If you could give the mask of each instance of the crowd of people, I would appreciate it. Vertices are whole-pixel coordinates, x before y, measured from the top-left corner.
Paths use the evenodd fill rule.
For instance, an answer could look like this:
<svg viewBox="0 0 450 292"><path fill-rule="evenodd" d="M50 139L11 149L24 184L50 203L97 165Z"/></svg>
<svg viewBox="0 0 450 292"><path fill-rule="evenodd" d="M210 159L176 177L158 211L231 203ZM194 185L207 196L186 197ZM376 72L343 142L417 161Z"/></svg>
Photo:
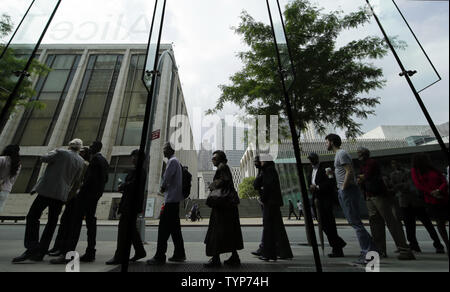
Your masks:
<svg viewBox="0 0 450 292"><path fill-rule="evenodd" d="M365 264L367 252L376 251L383 257L387 256L385 226L395 241L399 260L415 260L414 252L421 252L416 235L416 219L421 221L432 239L437 253L448 253L449 241L446 225L449 219L448 202L448 181L441 172L434 168L426 154L418 154L413 157L411 170L404 168L396 161L391 161L392 171L389 175L383 175L379 162L372 158L369 150L362 147L358 149L359 173L356 173L352 158L349 153L341 148L342 142L338 135L330 134L325 138L327 150L335 152L334 170L323 165L316 153L310 153L308 158L312 168L307 178L313 205L312 211L319 221L332 249L329 258L344 257L344 249L347 244L338 234L333 206L339 204L348 223L355 231L361 250L358 263ZM76 250L81 231L82 221L86 221L88 246L80 262L95 262L97 225L95 216L98 202L102 196L108 179L109 164L101 153L102 143L97 141L84 148L81 139L73 139L67 149L57 149L41 157L41 161L46 163L45 170L30 193L37 195L27 214L24 240L25 252L12 260L14 264L28 260L41 262L46 255L56 257L49 262L53 264L67 264L66 253ZM234 267L242 265L237 251L244 249L238 206L240 201L224 151L214 151L212 159L216 172L205 204L212 209L205 241L206 255L212 259L203 265L207 268L216 268L222 265L220 255L227 253L232 254L223 264ZM278 174L273 160L268 154L255 157L254 163L258 173L253 186L258 191L263 219L263 228L261 242L258 250L251 253L263 261L275 261L279 259L292 259L293 255L282 217L283 198ZM184 193L183 168L175 153L173 145L166 143L163 152L168 161L162 180L160 193L164 195L164 204L159 217L157 247L154 256L147 261L148 265L165 265L169 236L174 241L174 255L167 260L173 262L185 262L186 256L180 221L180 204L186 197ZM135 149L130 155L134 166L117 189L123 194L118 211L120 215L116 253L106 264L115 265L128 261L135 262L148 256L137 228L129 231L130 214L138 214L143 212L146 170L137 171L138 159L144 155ZM0 212L21 170L20 147L10 144L0 156ZM361 197L365 199L369 215L370 234L362 222L360 206ZM136 253L130 260L124 252L128 235ZM40 219L45 208L48 208L48 220L39 239ZM63 206L65 207L53 248L49 249ZM298 219L293 203L289 199L289 220L292 214ZM296 207L302 212L303 206L299 200ZM432 220L436 220L438 232L434 228ZM407 229L405 236L402 221ZM194 215L199 211L197 206Z"/></svg>

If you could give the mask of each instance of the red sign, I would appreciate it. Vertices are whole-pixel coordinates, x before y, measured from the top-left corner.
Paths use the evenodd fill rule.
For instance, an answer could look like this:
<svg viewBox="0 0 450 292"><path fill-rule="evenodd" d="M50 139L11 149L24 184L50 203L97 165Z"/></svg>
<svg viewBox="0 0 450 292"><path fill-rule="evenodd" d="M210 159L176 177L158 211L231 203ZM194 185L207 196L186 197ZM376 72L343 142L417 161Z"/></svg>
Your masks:
<svg viewBox="0 0 450 292"><path fill-rule="evenodd" d="M151 138L152 142L154 140L156 140L160 138L160 131L162 130L157 130L153 132L152 133Z"/></svg>

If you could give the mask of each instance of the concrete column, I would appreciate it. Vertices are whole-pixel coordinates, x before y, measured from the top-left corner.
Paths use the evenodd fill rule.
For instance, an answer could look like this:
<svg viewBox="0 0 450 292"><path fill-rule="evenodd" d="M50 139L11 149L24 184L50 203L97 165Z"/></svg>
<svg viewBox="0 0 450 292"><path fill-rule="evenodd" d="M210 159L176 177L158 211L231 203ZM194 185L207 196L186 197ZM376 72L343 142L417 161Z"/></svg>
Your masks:
<svg viewBox="0 0 450 292"><path fill-rule="evenodd" d="M11 144L15 134L22 120L23 116L25 112L25 107L21 106L14 110L17 110L12 113L7 122L4 129L0 135L0 151L2 151L7 145ZM44 49L40 54L38 61L41 63L44 63L47 57L47 49ZM36 88L35 87L39 79L39 76L32 76L32 88Z"/></svg>
<svg viewBox="0 0 450 292"><path fill-rule="evenodd" d="M121 65L121 67L118 78L118 81L115 88L113 97L108 115L107 121L105 125L105 129L103 134L102 141L103 146L102 153L108 161L111 161L112 153L116 138L119 124L120 120L120 114L125 93L127 81L128 72L130 67L131 57L131 50L127 49Z"/></svg>
<svg viewBox="0 0 450 292"><path fill-rule="evenodd" d="M158 194L160 187L160 182L162 173L163 157L162 152L164 144L164 138L166 134L167 124L167 113L170 100L174 97L170 96L171 76L173 63L170 58L166 56L161 70L160 85L159 89L154 98L156 98L155 102L154 121L153 127L151 131L161 130L160 139L151 141L150 156L150 164L148 186L148 199L154 198L155 202L154 208L154 217L156 218L159 216L161 204L163 203L163 197L159 196Z"/></svg>
<svg viewBox="0 0 450 292"><path fill-rule="evenodd" d="M73 111L79 92L84 76L88 62L88 50L86 49L83 53L77 68L72 82L69 88L69 90L56 123L48 145L50 149L57 148L63 146L64 141L65 137L70 121Z"/></svg>

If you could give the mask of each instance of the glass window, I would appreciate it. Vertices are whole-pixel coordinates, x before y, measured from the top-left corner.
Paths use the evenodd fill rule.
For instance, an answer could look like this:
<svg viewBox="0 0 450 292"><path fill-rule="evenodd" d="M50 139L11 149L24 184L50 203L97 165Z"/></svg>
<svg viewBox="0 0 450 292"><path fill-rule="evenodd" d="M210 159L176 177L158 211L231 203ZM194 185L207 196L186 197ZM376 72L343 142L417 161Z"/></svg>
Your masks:
<svg viewBox="0 0 450 292"><path fill-rule="evenodd" d="M114 69L116 64L117 58L119 56L115 55L99 55L95 63L94 69Z"/></svg>
<svg viewBox="0 0 450 292"><path fill-rule="evenodd" d="M28 157L22 156L21 161L22 167L19 175L12 189L11 193L25 193L29 192L36 182L41 163L39 161L39 157Z"/></svg>
<svg viewBox="0 0 450 292"><path fill-rule="evenodd" d="M31 108L26 110L23 117L20 125L13 140L14 143L26 146L43 146L47 144L49 140L55 124L65 100L68 91L71 84L80 59L80 55L48 55L46 63L52 70L48 75L39 79L35 88L37 94L33 99L41 102L44 106L43 108Z"/></svg>

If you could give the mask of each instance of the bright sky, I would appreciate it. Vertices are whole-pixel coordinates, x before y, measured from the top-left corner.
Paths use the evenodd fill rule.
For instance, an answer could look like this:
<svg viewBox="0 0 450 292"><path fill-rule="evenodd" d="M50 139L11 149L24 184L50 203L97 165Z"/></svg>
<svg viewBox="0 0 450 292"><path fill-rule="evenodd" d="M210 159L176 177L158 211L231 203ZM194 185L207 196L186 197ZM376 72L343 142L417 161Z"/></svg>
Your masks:
<svg viewBox="0 0 450 292"><path fill-rule="evenodd" d="M197 107L201 108L203 112L213 107L220 94L218 85L228 83L228 78L242 67L235 53L246 49L239 38L230 27L239 25L239 14L245 9L258 20L269 23L265 0L168 0L164 30L162 39L164 43L173 43L186 102L190 111ZM146 0L63 0L59 10L45 38L43 43L147 43L154 1ZM449 121L449 12L448 1L416 1L398 0L398 4L437 69L443 80L420 94L437 125ZM385 88L374 93L382 98L382 103L376 109L377 115L363 121L363 130L368 131L380 125L401 125L426 124L426 120L420 110L404 78L399 78L400 69L390 53L385 59L375 63L383 69L388 82ZM11 15L16 26L31 0L0 0L0 13L7 13ZM364 0L319 0L314 2L327 11L341 8L346 12L350 12L365 4ZM375 34L381 36L378 26L374 22L358 30L344 33L338 43L342 44L353 39ZM241 113L240 109L233 105L227 105L221 115ZM29 26L27 35L38 36L33 30L43 26L35 18L36 22ZM200 129L193 129L196 143L200 142ZM44 4L55 3L55 0L35 0ZM289 0L281 0L282 7ZM29 38L22 35L22 40ZM417 54L417 59L424 58Z"/></svg>

